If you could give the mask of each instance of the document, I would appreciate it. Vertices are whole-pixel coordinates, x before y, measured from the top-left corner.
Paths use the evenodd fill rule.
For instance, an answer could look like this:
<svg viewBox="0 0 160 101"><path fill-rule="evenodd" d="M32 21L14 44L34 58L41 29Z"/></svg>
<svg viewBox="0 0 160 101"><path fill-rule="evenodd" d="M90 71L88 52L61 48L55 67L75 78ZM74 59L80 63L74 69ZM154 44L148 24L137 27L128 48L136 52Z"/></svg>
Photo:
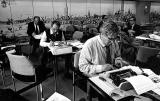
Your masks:
<svg viewBox="0 0 160 101"><path fill-rule="evenodd" d="M51 52L52 52L53 55L58 55L63 54L72 53L72 47L68 46L52 46L54 47L49 47Z"/></svg>
<svg viewBox="0 0 160 101"><path fill-rule="evenodd" d="M125 78L125 80L127 80L130 84L131 82L131 84L135 90L138 95L142 94L146 92L157 88L157 86L150 78L143 75L136 75L138 76L128 77L130 78Z"/></svg>
<svg viewBox="0 0 160 101"><path fill-rule="evenodd" d="M146 40L151 38L149 38L141 36L137 36L136 39Z"/></svg>
<svg viewBox="0 0 160 101"><path fill-rule="evenodd" d="M49 97L46 101L71 101L71 100L64 96L56 92L54 94Z"/></svg>

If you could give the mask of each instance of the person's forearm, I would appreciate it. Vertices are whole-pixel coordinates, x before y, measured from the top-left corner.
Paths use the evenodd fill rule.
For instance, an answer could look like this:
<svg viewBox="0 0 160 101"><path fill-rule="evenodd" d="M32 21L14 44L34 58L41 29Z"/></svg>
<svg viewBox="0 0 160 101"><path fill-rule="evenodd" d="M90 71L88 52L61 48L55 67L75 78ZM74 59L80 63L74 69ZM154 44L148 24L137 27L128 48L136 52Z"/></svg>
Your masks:
<svg viewBox="0 0 160 101"><path fill-rule="evenodd" d="M48 42L40 42L40 46L45 47L49 47L50 43Z"/></svg>
<svg viewBox="0 0 160 101"><path fill-rule="evenodd" d="M37 35L34 35L34 38L37 39L41 39L42 34L41 36L41 34Z"/></svg>
<svg viewBox="0 0 160 101"><path fill-rule="evenodd" d="M91 64L81 64L79 66L80 71L83 72L83 73L91 76L91 75L94 75L98 73L100 73L105 71L108 71L111 70L112 68L110 68L110 66L108 66L108 68L105 68L106 67L106 64L105 65L91 65ZM105 68L105 69L104 68Z"/></svg>

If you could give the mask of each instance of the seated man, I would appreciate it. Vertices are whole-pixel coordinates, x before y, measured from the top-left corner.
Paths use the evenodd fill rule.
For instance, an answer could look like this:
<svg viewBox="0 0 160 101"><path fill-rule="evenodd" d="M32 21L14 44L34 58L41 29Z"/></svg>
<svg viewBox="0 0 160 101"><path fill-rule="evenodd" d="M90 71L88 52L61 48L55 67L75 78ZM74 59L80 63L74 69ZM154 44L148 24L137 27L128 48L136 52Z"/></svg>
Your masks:
<svg viewBox="0 0 160 101"><path fill-rule="evenodd" d="M124 61L119 57L121 56L119 46L117 40L118 31L118 27L115 22L111 21L107 21L109 22L102 22L99 28L100 32L100 35L94 37L88 40L87 40L82 49L81 52L79 60L79 67L80 71L84 73L85 75L89 76L89 77L97 74L102 72L109 71L115 69L116 69L113 65L119 66L117 65L120 63L122 67L122 65ZM106 101L102 97L98 95L99 97L99 101ZM145 100L139 100L135 99L138 101L148 101L148 98L145 98Z"/></svg>
<svg viewBox="0 0 160 101"><path fill-rule="evenodd" d="M56 41L64 41L65 39L63 33L60 29L60 22L56 21L53 21L51 24L51 28L45 31L44 32L41 38L40 42L40 46L44 47L44 52L42 58L42 65L46 65L47 63L48 58L52 56L52 54L48 52L49 48L47 47L50 47L52 43L54 43ZM69 67L71 67L71 61L67 61L67 63L65 63L65 66L67 70L66 70L68 74L69 69L68 71ZM71 60L71 56L69 55L65 55L65 60L70 58Z"/></svg>
<svg viewBox="0 0 160 101"><path fill-rule="evenodd" d="M127 27L123 29L129 36L130 37L134 37L138 36L142 34L141 27L137 24L136 23L136 18L135 17L131 17L129 20L129 22L127 26L125 26Z"/></svg>
<svg viewBox="0 0 160 101"><path fill-rule="evenodd" d="M110 22L103 22L100 27L100 35L94 37L86 41L86 42L83 47L81 51L79 63L79 67L80 71L89 76L95 75L95 74L114 69L113 65L114 65L115 62L114 62L117 57L120 57L120 51L118 43L116 39L118 34L118 29L117 24L112 21L108 21Z"/></svg>

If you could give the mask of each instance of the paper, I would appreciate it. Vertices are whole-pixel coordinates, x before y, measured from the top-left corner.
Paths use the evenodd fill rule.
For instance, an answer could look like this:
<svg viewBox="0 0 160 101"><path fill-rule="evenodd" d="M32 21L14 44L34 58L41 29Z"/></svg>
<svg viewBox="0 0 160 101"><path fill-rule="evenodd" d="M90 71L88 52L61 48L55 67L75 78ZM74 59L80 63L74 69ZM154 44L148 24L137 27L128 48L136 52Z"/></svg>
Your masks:
<svg viewBox="0 0 160 101"><path fill-rule="evenodd" d="M149 38L141 36L137 36L136 39L146 40L151 38Z"/></svg>
<svg viewBox="0 0 160 101"><path fill-rule="evenodd" d="M83 43L82 43L79 41L73 41L71 42L67 42L67 44L69 44L78 48L82 48L83 47Z"/></svg>
<svg viewBox="0 0 160 101"><path fill-rule="evenodd" d="M155 75L157 75L150 69L143 69L143 72L150 76Z"/></svg>
<svg viewBox="0 0 160 101"><path fill-rule="evenodd" d="M149 37L156 40L160 40L160 36L158 35L152 34L148 35L151 36Z"/></svg>
<svg viewBox="0 0 160 101"><path fill-rule="evenodd" d="M112 92L116 87L112 84L108 82L105 82L98 78L100 77L99 76L88 78L93 82L105 92L109 95L111 95Z"/></svg>
<svg viewBox="0 0 160 101"><path fill-rule="evenodd" d="M46 101L71 101L71 100L64 96L56 92L54 94L49 97Z"/></svg>
<svg viewBox="0 0 160 101"><path fill-rule="evenodd" d="M51 52L52 52L53 55L58 55L63 54L72 53L72 47L66 46L52 46L54 47L49 47Z"/></svg>
<svg viewBox="0 0 160 101"><path fill-rule="evenodd" d="M134 76L129 78L126 78L124 79L131 83L138 95L142 94L146 92L154 89L157 88L156 84L149 78L143 75L136 75L138 76Z"/></svg>
<svg viewBox="0 0 160 101"><path fill-rule="evenodd" d="M154 92L159 95L160 95L160 88L155 88L157 89L151 90Z"/></svg>

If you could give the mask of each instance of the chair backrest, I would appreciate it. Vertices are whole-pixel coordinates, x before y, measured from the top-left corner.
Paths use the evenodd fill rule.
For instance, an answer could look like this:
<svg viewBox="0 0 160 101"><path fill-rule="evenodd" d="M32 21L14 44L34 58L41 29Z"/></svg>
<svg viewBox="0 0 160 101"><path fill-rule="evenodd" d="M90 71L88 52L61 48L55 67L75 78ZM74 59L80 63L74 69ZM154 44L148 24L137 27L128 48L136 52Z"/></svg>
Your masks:
<svg viewBox="0 0 160 101"><path fill-rule="evenodd" d="M74 56L74 68L76 68L76 70L79 66L78 65L79 63L80 51L76 52L76 54Z"/></svg>
<svg viewBox="0 0 160 101"><path fill-rule="evenodd" d="M160 49L148 47L140 46L138 50L137 57L136 56L136 61L143 62L141 63L146 63L148 60L148 58L151 58L149 57L154 56L160 52Z"/></svg>
<svg viewBox="0 0 160 101"><path fill-rule="evenodd" d="M9 59L11 71L18 74L28 76L34 76L35 74L35 70L33 65L26 56L20 55L16 55L12 54L15 52L8 51L10 52L6 52L8 59Z"/></svg>
<svg viewBox="0 0 160 101"><path fill-rule="evenodd" d="M72 38L74 40L81 40L83 36L83 32L79 31L75 31Z"/></svg>

